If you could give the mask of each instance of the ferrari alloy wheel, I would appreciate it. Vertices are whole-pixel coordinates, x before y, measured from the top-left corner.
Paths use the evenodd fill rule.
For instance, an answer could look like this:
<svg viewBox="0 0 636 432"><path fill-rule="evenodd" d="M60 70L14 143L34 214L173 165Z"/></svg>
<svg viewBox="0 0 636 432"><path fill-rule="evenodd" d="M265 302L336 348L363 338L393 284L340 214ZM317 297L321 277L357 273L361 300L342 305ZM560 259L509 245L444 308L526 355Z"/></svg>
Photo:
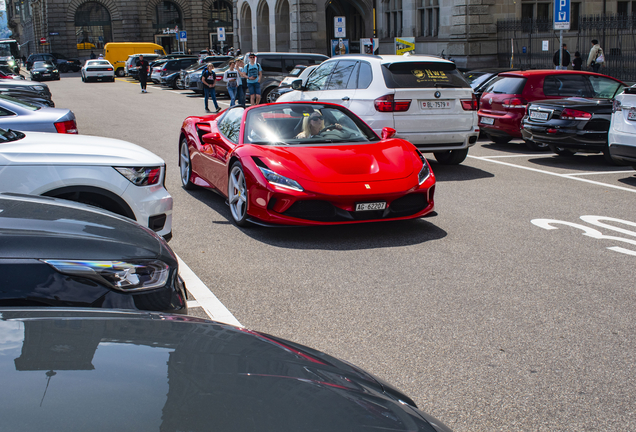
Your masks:
<svg viewBox="0 0 636 432"><path fill-rule="evenodd" d="M192 172L191 167L191 161L187 139L183 138L180 145L180 155L179 159L180 175L183 188L187 190L190 190L194 188L194 184L190 181Z"/></svg>
<svg viewBox="0 0 636 432"><path fill-rule="evenodd" d="M243 227L247 225L247 190L245 178L241 162L236 162L232 165L228 183L228 200L232 217L236 225Z"/></svg>
<svg viewBox="0 0 636 432"><path fill-rule="evenodd" d="M468 153L468 149L461 150L450 150L438 152L434 152L434 156L439 163L445 165L456 165L462 163L466 158Z"/></svg>

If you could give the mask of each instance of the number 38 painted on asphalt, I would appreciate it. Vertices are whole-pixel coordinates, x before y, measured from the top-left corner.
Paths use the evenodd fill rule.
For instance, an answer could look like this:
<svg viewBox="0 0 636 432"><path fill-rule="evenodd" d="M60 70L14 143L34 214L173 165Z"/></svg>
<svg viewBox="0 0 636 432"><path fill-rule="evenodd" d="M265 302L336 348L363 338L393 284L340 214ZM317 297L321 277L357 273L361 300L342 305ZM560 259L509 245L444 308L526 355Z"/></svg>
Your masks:
<svg viewBox="0 0 636 432"><path fill-rule="evenodd" d="M553 225L560 224L583 230L583 235L598 239L616 241L630 244L636 246L636 240L613 236L605 235L593 228L580 224L564 221L552 219L534 219L530 223L547 230L559 229ZM590 224L618 232L630 236L636 237L636 232L604 223L605 222L613 222L630 226L636 228L636 223L615 218L600 216L581 216L580 219ZM606 248L614 251L629 255L636 256L636 250L627 249L616 246Z"/></svg>

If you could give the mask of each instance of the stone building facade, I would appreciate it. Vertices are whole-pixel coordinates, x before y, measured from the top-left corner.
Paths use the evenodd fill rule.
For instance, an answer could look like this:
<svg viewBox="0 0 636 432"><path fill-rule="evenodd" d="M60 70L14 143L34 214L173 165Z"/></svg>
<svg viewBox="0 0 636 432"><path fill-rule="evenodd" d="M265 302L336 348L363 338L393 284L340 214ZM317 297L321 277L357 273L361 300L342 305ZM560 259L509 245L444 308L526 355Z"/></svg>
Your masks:
<svg viewBox="0 0 636 432"><path fill-rule="evenodd" d="M459 66L468 67L496 65L497 43L497 20L508 18L548 18L552 16L553 2L537 0L151 0L8 0L9 26L24 47L23 53L49 51L62 53L72 57L88 58L91 51L99 52L108 41L134 41L157 42L171 52L185 48L195 53L207 47L222 48L217 38L217 27L224 27L226 34L225 46L240 47L242 51L298 51L331 54L331 42L334 37L334 17L346 17L346 31L350 52L359 52L359 38L379 38L381 54L395 53L394 37L415 37L415 53L442 55L453 58ZM632 15L636 12L636 2L604 0L571 1L573 17L584 14L621 13ZM187 43L180 46L174 36L177 29L187 31ZM38 43L43 36L47 39L46 44Z"/></svg>

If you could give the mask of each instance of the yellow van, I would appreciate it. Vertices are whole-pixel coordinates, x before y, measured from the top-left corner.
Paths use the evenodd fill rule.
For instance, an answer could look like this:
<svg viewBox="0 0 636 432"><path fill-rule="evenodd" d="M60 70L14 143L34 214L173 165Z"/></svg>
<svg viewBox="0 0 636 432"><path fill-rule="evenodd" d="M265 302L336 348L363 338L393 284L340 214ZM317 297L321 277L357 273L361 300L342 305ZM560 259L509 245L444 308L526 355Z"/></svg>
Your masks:
<svg viewBox="0 0 636 432"><path fill-rule="evenodd" d="M142 53L142 54L151 53L166 55L165 51L162 46L154 43L136 42L108 42L104 48L104 58L110 62L114 67L116 76L123 77L125 74L125 63L130 55Z"/></svg>

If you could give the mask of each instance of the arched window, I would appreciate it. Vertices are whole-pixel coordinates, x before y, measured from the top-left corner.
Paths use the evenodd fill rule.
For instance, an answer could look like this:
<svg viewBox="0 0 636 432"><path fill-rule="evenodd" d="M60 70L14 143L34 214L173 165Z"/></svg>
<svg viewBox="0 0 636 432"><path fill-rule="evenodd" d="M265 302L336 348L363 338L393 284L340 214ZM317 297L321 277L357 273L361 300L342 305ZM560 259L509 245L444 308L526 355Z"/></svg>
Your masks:
<svg viewBox="0 0 636 432"><path fill-rule="evenodd" d="M75 26L78 49L102 49L105 44L112 41L112 30L110 14L104 6L96 2L88 2L81 5L77 10L75 16Z"/></svg>
<svg viewBox="0 0 636 432"><path fill-rule="evenodd" d="M178 26L180 30L183 29L183 26L181 13L177 6L173 2L169 1L163 1L158 3L156 7L156 28L159 29L169 28L172 29Z"/></svg>

